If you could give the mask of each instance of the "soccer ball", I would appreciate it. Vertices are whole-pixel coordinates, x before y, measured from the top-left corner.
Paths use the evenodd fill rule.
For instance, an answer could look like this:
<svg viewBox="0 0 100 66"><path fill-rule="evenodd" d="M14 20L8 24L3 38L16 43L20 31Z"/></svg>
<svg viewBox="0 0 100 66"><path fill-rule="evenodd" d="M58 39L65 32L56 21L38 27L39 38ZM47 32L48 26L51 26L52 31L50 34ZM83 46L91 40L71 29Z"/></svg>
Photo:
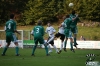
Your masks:
<svg viewBox="0 0 100 66"><path fill-rule="evenodd" d="M73 7L75 5L73 3L69 3L69 7Z"/></svg>

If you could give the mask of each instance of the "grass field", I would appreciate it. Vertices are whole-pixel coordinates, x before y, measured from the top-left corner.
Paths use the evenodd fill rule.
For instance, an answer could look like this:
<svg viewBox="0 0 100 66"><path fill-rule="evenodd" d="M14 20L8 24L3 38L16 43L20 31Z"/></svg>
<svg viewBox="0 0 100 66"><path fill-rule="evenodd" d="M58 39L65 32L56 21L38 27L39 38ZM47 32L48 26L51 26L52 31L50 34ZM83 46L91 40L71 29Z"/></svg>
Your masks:
<svg viewBox="0 0 100 66"><path fill-rule="evenodd" d="M32 48L28 48L20 49L20 52L21 56L15 56L15 49L13 48L9 48L6 54L6 56L0 56L0 66L85 66L86 58L87 60L86 56L87 54L92 53L97 54L95 55L100 54L100 50L92 50L80 49L82 50L78 49L74 51L76 51L75 53L71 52L68 48L67 52L62 51L62 53L60 54L56 54L54 50L53 53L50 54L50 56L46 56L45 54L45 50L40 48L36 49L35 56L36 57L31 56ZM95 60L98 61L100 61L100 56L97 56ZM1 47L0 52L1 54L3 50L3 49Z"/></svg>

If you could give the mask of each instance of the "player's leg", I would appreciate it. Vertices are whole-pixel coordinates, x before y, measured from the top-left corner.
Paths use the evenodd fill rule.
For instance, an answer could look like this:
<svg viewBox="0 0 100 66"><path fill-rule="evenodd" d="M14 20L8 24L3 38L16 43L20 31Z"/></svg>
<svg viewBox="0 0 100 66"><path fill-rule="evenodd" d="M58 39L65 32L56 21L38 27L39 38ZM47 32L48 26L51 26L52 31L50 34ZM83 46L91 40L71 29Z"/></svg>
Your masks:
<svg viewBox="0 0 100 66"><path fill-rule="evenodd" d="M75 34L73 35L74 39L74 46L77 48L76 44L77 45L78 45L76 41L77 40L77 36L78 30L76 26L73 32Z"/></svg>
<svg viewBox="0 0 100 66"><path fill-rule="evenodd" d="M67 29L64 31L65 35L64 47L64 51L68 51L66 49L67 42L69 35L69 29Z"/></svg>
<svg viewBox="0 0 100 66"><path fill-rule="evenodd" d="M49 50L49 53L52 52L52 49L49 44L52 42L50 41L47 46ZM51 38L50 36L47 41L48 42Z"/></svg>
<svg viewBox="0 0 100 66"><path fill-rule="evenodd" d="M53 52L52 51L52 49L50 45L51 44L47 45L48 49L49 49L49 53Z"/></svg>
<svg viewBox="0 0 100 66"><path fill-rule="evenodd" d="M33 47L32 52L32 56L34 56L35 51L37 47L38 42L38 38L36 37L34 37L34 41L35 45Z"/></svg>
<svg viewBox="0 0 100 66"><path fill-rule="evenodd" d="M16 46L15 48L16 54L16 56L19 56L19 49L18 44L18 40L15 34L13 34L12 40Z"/></svg>
<svg viewBox="0 0 100 66"><path fill-rule="evenodd" d="M73 52L75 52L73 48L73 40L74 39L70 38L70 45L71 49L69 49Z"/></svg>
<svg viewBox="0 0 100 66"><path fill-rule="evenodd" d="M59 52L57 48L54 44L54 39L48 43L51 44L58 54L58 52ZM50 40L52 37L49 37Z"/></svg>
<svg viewBox="0 0 100 66"><path fill-rule="evenodd" d="M10 42L7 42L7 44L4 48L2 55L3 56L4 56L10 44Z"/></svg>
<svg viewBox="0 0 100 66"><path fill-rule="evenodd" d="M2 56L4 56L9 46L11 41L11 37L9 36L12 36L8 33L6 33L6 40L7 44L4 48L3 53L2 51Z"/></svg>
<svg viewBox="0 0 100 66"><path fill-rule="evenodd" d="M61 34L60 39L61 39L61 43L60 52L61 52L63 48L63 44L65 37L65 35L63 34Z"/></svg>
<svg viewBox="0 0 100 66"><path fill-rule="evenodd" d="M66 37L65 36L64 47L64 51L66 52L67 51L66 48L68 38Z"/></svg>
<svg viewBox="0 0 100 66"><path fill-rule="evenodd" d="M53 39L50 43L56 51L56 53L59 53L59 51L55 45L54 46L54 41Z"/></svg>
<svg viewBox="0 0 100 66"><path fill-rule="evenodd" d="M43 38L44 37L40 37L39 39L39 43L42 44L46 43L45 42ZM48 49L47 45L43 45L45 46L46 56L49 56Z"/></svg>
<svg viewBox="0 0 100 66"><path fill-rule="evenodd" d="M51 41L53 41L55 37L50 37L48 41L47 40L48 45Z"/></svg>
<svg viewBox="0 0 100 66"><path fill-rule="evenodd" d="M75 52L73 48L73 44L72 33L73 32L69 31L69 37L68 37L70 40L70 48L71 46L70 50L74 52Z"/></svg>

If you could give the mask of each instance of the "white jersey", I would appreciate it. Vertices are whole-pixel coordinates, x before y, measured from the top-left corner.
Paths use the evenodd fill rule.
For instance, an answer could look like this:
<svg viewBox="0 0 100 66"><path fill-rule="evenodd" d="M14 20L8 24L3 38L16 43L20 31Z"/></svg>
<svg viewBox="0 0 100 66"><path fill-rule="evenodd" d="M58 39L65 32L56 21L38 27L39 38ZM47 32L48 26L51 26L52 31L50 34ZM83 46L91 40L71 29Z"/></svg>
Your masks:
<svg viewBox="0 0 100 66"><path fill-rule="evenodd" d="M49 34L49 37L54 37L54 32L56 32L56 30L51 26L49 27L47 27L45 32Z"/></svg>
<svg viewBox="0 0 100 66"><path fill-rule="evenodd" d="M57 31L61 34L64 34L64 27L65 27L64 23L62 23L60 29L59 27L59 31Z"/></svg>

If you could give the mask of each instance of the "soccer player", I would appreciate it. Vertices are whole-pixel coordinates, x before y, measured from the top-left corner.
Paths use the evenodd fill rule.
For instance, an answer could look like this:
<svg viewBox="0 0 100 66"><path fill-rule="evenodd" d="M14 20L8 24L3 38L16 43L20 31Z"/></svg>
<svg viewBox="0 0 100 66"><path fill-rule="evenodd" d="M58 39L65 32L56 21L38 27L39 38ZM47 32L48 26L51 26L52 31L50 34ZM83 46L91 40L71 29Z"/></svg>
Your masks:
<svg viewBox="0 0 100 66"><path fill-rule="evenodd" d="M34 53L37 47L39 41L40 44L44 44L45 42L43 38L44 34L44 27L42 26L42 22L43 21L39 20L37 26L34 27L31 33L34 37L35 46L33 47L32 56L35 56ZM49 57L48 50L47 46L43 45L45 46L46 53L47 57L48 55Z"/></svg>
<svg viewBox="0 0 100 66"><path fill-rule="evenodd" d="M19 52L18 42L17 38L15 34L15 32L19 34L20 34L16 29L16 22L14 20L14 14L11 14L10 16L10 20L7 21L5 26L6 38L7 45L5 46L3 51L2 56L5 56L5 54L12 40L16 46L15 48L16 50L16 56L20 56L19 55L18 51Z"/></svg>
<svg viewBox="0 0 100 66"><path fill-rule="evenodd" d="M63 47L63 43L65 38L64 32L64 28L65 28L64 22L63 21L59 27L58 26L59 30L58 33L55 34L55 38L56 38L60 37L61 41L61 45L59 53L60 52L61 52ZM66 16L64 16L63 18L65 21L66 17Z"/></svg>
<svg viewBox="0 0 100 66"><path fill-rule="evenodd" d="M48 37L47 43L49 47L48 48L50 49L49 52L52 52L52 50L49 44L51 44L53 46L57 53L59 53L59 52L55 45L54 44L54 33L57 31L52 27L50 22L49 21L47 25L49 26L47 27L45 32L49 34L49 39Z"/></svg>
<svg viewBox="0 0 100 66"><path fill-rule="evenodd" d="M77 45L78 45L76 41L77 39L77 35L78 31L77 27L77 23L79 20L78 15L75 14L75 9L74 11L73 9L72 14L70 14L70 19L71 17L72 21L70 28L71 26L71 32L73 33L74 41L74 47L78 48L77 47Z"/></svg>
<svg viewBox="0 0 100 66"><path fill-rule="evenodd" d="M70 26L72 22L71 18L69 18L69 15L66 15L66 19L64 20L65 28L64 32L65 34L65 39L66 37L64 45L64 51L66 51L66 46L68 38L70 39L70 43L71 49L70 50L74 52L75 52L73 48L73 43L72 34L70 28Z"/></svg>

